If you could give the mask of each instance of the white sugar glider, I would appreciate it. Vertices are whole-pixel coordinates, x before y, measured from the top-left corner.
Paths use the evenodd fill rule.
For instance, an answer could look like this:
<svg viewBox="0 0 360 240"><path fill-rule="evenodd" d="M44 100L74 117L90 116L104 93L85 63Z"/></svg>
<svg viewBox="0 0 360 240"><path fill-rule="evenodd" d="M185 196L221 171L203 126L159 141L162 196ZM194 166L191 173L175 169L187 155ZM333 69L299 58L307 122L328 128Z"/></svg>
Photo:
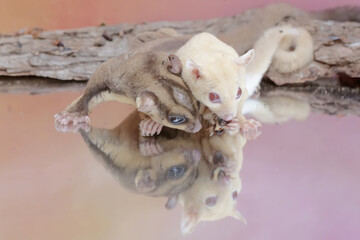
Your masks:
<svg viewBox="0 0 360 240"><path fill-rule="evenodd" d="M175 53L181 60L183 66L182 77L193 94L195 98L207 107L219 117L226 121L230 121L236 116L237 110L237 105L246 94L245 89L245 68L250 62L254 55L254 50L250 50L245 54L239 57L237 53L233 48L221 41L212 34L204 32L194 36Z"/></svg>
<svg viewBox="0 0 360 240"><path fill-rule="evenodd" d="M180 59L183 65L182 77L193 94L195 98L208 108L219 117L228 122L229 132L234 132L238 131L239 127L244 128L255 129L260 126L256 121L246 120L243 116L241 111L244 103L248 97L253 94L271 63L281 72L291 72L303 66L312 59L313 47L312 38L306 30L289 26L279 26L267 30L254 45L254 49L250 50L240 57L233 48L218 39L210 33L201 33L193 37L182 47L178 50L176 54ZM237 121L240 120L240 127Z"/></svg>

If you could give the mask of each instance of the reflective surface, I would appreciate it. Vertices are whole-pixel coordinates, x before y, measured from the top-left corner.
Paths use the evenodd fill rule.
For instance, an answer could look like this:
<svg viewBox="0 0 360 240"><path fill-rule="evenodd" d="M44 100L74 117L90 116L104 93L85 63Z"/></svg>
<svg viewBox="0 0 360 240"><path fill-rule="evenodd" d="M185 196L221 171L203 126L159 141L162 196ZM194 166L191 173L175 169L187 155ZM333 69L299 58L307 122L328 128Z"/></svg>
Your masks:
<svg viewBox="0 0 360 240"><path fill-rule="evenodd" d="M247 141L241 136L215 136L210 139L204 136L173 133L154 139L139 139L136 133L136 114L128 118L133 109L126 105L112 102L99 105L91 116L92 127L90 132L80 134L55 132L53 116L79 95L79 93L56 93L45 95L0 95L0 215L0 239L183 239L182 232L191 232L186 239L359 239L360 203L360 150L358 146L360 130L359 117L341 117L312 114L303 122L289 121L279 125L263 124L262 133L257 139ZM239 211L246 220L248 225L241 223ZM196 225L197 220L213 220L223 218L216 221L201 221Z"/></svg>

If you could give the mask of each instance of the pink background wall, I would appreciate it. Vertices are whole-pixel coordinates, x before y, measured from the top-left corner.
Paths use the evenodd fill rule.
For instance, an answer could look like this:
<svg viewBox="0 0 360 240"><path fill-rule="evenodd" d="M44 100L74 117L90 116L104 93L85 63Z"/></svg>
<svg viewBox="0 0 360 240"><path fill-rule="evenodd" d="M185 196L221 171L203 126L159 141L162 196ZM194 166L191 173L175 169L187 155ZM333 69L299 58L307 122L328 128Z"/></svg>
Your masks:
<svg viewBox="0 0 360 240"><path fill-rule="evenodd" d="M138 23L146 21L173 20L181 20L202 19L229 16L239 13L247 9L261 7L276 1L270 0L242 1L240 0L183 0L179 1L161 0L85 0L0 0L0 33L11 33L21 28L41 27L45 29L52 29L75 28L93 25L98 25L103 22L110 24L114 24L122 22L134 22ZM348 4L349 5L359 5L359 0L335 0L321 1L305 0L301 1L297 0L288 0L283 2L290 3L300 8L308 10L314 10Z"/></svg>

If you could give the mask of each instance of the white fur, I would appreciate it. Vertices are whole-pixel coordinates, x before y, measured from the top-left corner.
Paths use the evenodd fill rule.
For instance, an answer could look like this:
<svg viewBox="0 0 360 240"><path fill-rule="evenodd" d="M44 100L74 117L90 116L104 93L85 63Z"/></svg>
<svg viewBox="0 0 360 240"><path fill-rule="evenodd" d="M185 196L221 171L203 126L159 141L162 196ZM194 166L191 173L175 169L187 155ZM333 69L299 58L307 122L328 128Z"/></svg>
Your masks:
<svg viewBox="0 0 360 240"><path fill-rule="evenodd" d="M250 74L246 74L246 87L249 96L253 95L255 91L256 91L259 86L259 82L260 83L263 76L262 74L254 74L248 73Z"/></svg>
<svg viewBox="0 0 360 240"><path fill-rule="evenodd" d="M254 52L250 51L246 54L240 57L233 48L218 39L209 33L200 33L189 40L185 45L180 48L176 54L180 59L183 64L184 68L182 72L182 77L192 92L196 99L209 108L213 112L222 118L229 115L235 116L237 112L237 104L240 100L235 98L239 87L245 90L245 75L237 72L244 67L253 59ZM209 98L209 92L216 92L220 97L222 103L212 103ZM200 78L195 77L198 74Z"/></svg>

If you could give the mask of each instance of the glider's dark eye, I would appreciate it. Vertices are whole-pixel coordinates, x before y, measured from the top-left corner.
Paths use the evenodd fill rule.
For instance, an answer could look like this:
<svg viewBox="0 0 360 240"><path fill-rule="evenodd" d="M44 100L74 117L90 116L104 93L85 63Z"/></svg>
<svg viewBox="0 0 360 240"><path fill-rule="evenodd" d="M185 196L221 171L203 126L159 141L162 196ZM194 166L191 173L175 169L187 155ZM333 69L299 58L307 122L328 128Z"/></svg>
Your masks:
<svg viewBox="0 0 360 240"><path fill-rule="evenodd" d="M173 124L177 125L185 122L186 120L187 119L183 116L169 116L169 121Z"/></svg>
<svg viewBox="0 0 360 240"><path fill-rule="evenodd" d="M175 179L179 178L183 176L185 172L185 167L181 166L176 166L169 168L167 171L167 178L170 179Z"/></svg>

